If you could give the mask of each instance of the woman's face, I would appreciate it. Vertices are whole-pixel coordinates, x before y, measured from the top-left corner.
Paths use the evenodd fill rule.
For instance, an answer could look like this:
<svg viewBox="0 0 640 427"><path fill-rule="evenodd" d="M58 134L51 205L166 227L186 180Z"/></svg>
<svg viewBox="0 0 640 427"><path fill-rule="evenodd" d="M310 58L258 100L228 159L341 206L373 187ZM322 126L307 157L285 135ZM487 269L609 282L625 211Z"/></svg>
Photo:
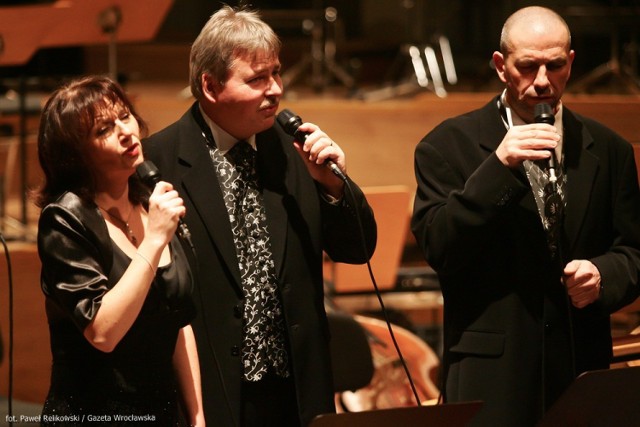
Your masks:
<svg viewBox="0 0 640 427"><path fill-rule="evenodd" d="M140 140L140 130L137 120L125 106L121 104L106 103L104 108L95 117L93 126L90 133L90 142L89 161L99 187L112 180L126 180L134 173L136 167L144 161Z"/></svg>

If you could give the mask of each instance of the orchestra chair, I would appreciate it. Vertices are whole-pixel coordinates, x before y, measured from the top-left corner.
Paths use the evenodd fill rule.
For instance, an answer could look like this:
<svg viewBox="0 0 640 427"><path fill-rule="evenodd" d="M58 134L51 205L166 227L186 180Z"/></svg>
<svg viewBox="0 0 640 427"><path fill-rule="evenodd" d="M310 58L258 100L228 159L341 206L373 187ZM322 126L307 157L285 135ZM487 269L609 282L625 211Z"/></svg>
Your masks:
<svg viewBox="0 0 640 427"><path fill-rule="evenodd" d="M412 194L408 187L400 185L385 186L363 187L363 191L369 204L373 210L377 225L377 243L375 251L371 258L370 263L379 291L392 290L396 287L398 272L401 264L402 256L407 237L411 212L411 202ZM365 292L373 292L374 288L366 264L356 265L328 262L325 269L325 279L329 292L335 295L342 294Z"/></svg>
<svg viewBox="0 0 640 427"><path fill-rule="evenodd" d="M616 337L613 338L613 357L611 365L611 368L620 368L640 366L640 326L638 326L627 335Z"/></svg>

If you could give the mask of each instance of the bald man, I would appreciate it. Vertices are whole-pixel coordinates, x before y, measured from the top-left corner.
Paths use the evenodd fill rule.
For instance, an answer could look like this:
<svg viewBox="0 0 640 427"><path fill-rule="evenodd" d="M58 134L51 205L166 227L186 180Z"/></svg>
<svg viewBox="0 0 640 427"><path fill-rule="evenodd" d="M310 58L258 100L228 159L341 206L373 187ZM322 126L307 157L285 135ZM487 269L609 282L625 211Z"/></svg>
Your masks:
<svg viewBox="0 0 640 427"><path fill-rule="evenodd" d="M506 88L481 109L444 121L423 138L414 152L417 189L411 228L429 263L438 273L444 298L444 342L442 391L445 402L481 400L485 403L473 424L481 426L533 426L580 372L609 367L612 349L609 315L638 297L640 265L640 195L632 147L618 135L593 120L570 111L561 101L574 59L569 28L563 19L550 9L529 6L510 15L501 31L500 50L492 54L497 73ZM544 124L535 117L547 117Z"/></svg>

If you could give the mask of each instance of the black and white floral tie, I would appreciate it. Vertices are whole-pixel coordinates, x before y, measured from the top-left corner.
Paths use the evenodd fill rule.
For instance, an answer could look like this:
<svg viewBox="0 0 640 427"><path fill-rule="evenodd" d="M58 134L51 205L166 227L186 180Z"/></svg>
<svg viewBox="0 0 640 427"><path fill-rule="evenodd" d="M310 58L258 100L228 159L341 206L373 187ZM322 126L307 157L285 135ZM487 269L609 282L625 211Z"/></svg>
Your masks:
<svg viewBox="0 0 640 427"><path fill-rule="evenodd" d="M276 283L275 267L266 222L265 208L256 170L256 152L246 141L238 141L225 157L215 148L210 148L210 153L216 169L231 223L245 300L244 305L244 316L242 361L244 368L244 378L249 381L259 381L268 370L282 377L289 377L288 358L284 335L285 327L281 301Z"/></svg>

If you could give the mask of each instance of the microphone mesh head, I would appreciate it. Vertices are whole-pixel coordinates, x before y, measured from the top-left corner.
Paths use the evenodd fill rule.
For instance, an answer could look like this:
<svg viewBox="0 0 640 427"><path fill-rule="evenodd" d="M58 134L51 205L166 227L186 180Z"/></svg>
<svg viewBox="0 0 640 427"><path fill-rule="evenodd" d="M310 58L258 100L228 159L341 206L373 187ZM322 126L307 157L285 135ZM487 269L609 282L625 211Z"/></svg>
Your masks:
<svg viewBox="0 0 640 427"><path fill-rule="evenodd" d="M161 175L159 170L153 162L149 161L145 161L137 167L136 172L141 181L147 186L152 189L161 179Z"/></svg>
<svg viewBox="0 0 640 427"><path fill-rule="evenodd" d="M553 125L555 121L555 116L554 118L553 112L550 105L546 103L540 103L535 105L534 110L534 121L537 123L545 123Z"/></svg>
<svg viewBox="0 0 640 427"><path fill-rule="evenodd" d="M287 109L284 109L278 114L276 119L285 132L294 137L299 127L302 123L300 117L295 115L294 113Z"/></svg>

